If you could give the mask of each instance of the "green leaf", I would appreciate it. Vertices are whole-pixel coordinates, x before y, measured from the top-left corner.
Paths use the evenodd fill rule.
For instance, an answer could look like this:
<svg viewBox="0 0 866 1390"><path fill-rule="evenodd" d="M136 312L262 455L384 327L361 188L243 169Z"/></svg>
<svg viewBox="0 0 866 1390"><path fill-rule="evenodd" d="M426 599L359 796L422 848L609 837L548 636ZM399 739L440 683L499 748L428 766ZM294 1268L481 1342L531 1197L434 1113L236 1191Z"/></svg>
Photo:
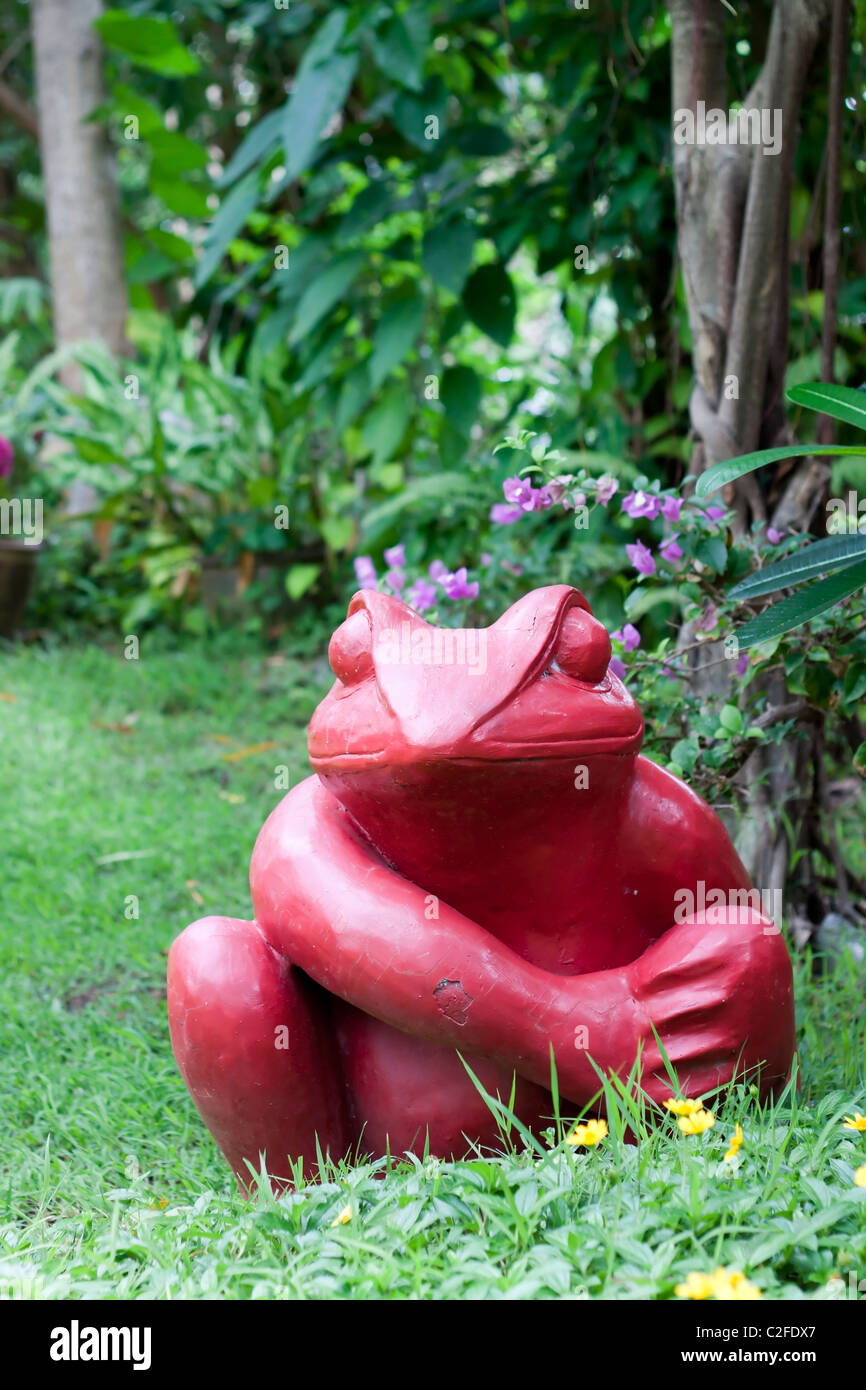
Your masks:
<svg viewBox="0 0 866 1390"><path fill-rule="evenodd" d="M181 76L197 72L200 66L197 59L182 45L174 25L170 20L148 16L133 16L121 9L113 9L106 12L93 23L106 46L124 53L135 62L165 76Z"/></svg>
<svg viewBox="0 0 866 1390"><path fill-rule="evenodd" d="M729 732L737 734L741 733L743 725L742 716L740 710L735 706L728 704L723 707L719 717L722 727Z"/></svg>
<svg viewBox="0 0 866 1390"><path fill-rule="evenodd" d="M854 767L861 776L866 777L866 742L862 742L855 751L853 759Z"/></svg>
<svg viewBox="0 0 866 1390"><path fill-rule="evenodd" d="M206 195L202 188L194 186L180 179L164 178L160 175L152 174L150 186L152 193L162 199L169 209L183 217L198 219L207 219L211 214Z"/></svg>
<svg viewBox="0 0 866 1390"><path fill-rule="evenodd" d="M228 186L254 165L258 165L279 141L286 117L288 102L281 107L269 113L257 122L247 135L232 157L218 181L219 186Z"/></svg>
<svg viewBox="0 0 866 1390"><path fill-rule="evenodd" d="M294 324L289 337L289 345L294 345L304 338L343 297L359 272L365 257L359 252L337 257L306 289L298 302Z"/></svg>
<svg viewBox="0 0 866 1390"><path fill-rule="evenodd" d="M206 150L200 145L178 132L162 130L149 136L147 142L161 174L165 171L186 171L201 168L207 164L208 158Z"/></svg>
<svg viewBox="0 0 866 1390"><path fill-rule="evenodd" d="M475 230L465 218L453 218L433 226L425 235L422 246L422 265L431 277L446 289L457 296L461 293L472 263L476 238Z"/></svg>
<svg viewBox="0 0 866 1390"><path fill-rule="evenodd" d="M502 263L492 263L480 267L471 275L464 289L462 299L468 316L477 327L502 346L507 346L513 334L516 310L516 298L513 284Z"/></svg>
<svg viewBox="0 0 866 1390"><path fill-rule="evenodd" d="M320 528L322 535L330 549L334 551L344 550L351 542L354 536L354 524L351 518L342 516L329 516L322 521Z"/></svg>
<svg viewBox="0 0 866 1390"><path fill-rule="evenodd" d="M228 245L236 237L258 200L258 172L253 170L231 190L223 200L209 227L203 255L196 268L195 283L199 288L207 282L218 266Z"/></svg>
<svg viewBox="0 0 866 1390"><path fill-rule="evenodd" d="M827 383L810 383L791 387L786 394L792 402L820 412L861 429L866 430L866 392L845 386Z"/></svg>
<svg viewBox="0 0 866 1390"><path fill-rule="evenodd" d="M425 312L424 300L416 294L398 299L386 308L376 328L373 340L373 348L369 363L369 367L373 390L377 389L393 369L402 362L410 351L421 329Z"/></svg>
<svg viewBox="0 0 866 1390"><path fill-rule="evenodd" d="M787 587L822 572L853 564L866 558L866 536L855 534L828 537L804 546L800 551L764 567L732 587L728 592L728 598L752 597Z"/></svg>
<svg viewBox="0 0 866 1390"><path fill-rule="evenodd" d="M736 632L740 647L748 647L785 633L820 615L866 585L866 562L842 570L773 605Z"/></svg>
<svg viewBox="0 0 866 1390"><path fill-rule="evenodd" d="M457 137L457 144L462 153L475 157L489 158L506 154L512 147L512 142L506 131L499 126L485 121L478 121L469 124L461 129Z"/></svg>
<svg viewBox="0 0 866 1390"><path fill-rule="evenodd" d="M411 411L412 399L408 385L404 382L396 385L383 394L381 398L367 414L361 426L361 445L365 451L371 453L375 464L389 461L402 440L407 428Z"/></svg>
<svg viewBox="0 0 866 1390"><path fill-rule="evenodd" d="M332 12L318 30L299 65L290 99L284 110L282 133L286 162L286 180L295 180L309 167L323 131L335 114L341 110L354 80L359 60L358 49L346 52L337 51L348 16L346 10L338 9Z"/></svg>
<svg viewBox="0 0 866 1390"><path fill-rule="evenodd" d="M421 93L417 96L403 90L394 101L393 116L394 124L404 138L423 152L435 151L446 126L449 94L441 78L437 77L427 83Z"/></svg>
<svg viewBox="0 0 866 1390"><path fill-rule="evenodd" d="M463 438L467 438L477 417L482 393L482 388L479 375L470 367L463 364L447 368L443 374L440 389L440 400L450 423Z"/></svg>
<svg viewBox="0 0 866 1390"><path fill-rule="evenodd" d="M351 369L346 375L343 380L337 405L335 420L335 428L339 434L354 420L367 403L372 392L367 362L362 362Z"/></svg>
<svg viewBox="0 0 866 1390"><path fill-rule="evenodd" d="M712 466L698 477L694 495L701 497L706 496L738 478L767 464L796 457L849 455L863 456L863 447L808 444L798 444L757 451L719 462Z"/></svg>
<svg viewBox="0 0 866 1390"><path fill-rule="evenodd" d="M419 7L394 15L381 33L372 35L372 48L376 63L382 73L394 82L413 91L421 90L424 79L423 75L430 42L430 17Z"/></svg>
<svg viewBox="0 0 866 1390"><path fill-rule="evenodd" d="M319 575L322 566L315 564L297 564L290 567L285 578L285 585L288 595L295 601L312 587Z"/></svg>

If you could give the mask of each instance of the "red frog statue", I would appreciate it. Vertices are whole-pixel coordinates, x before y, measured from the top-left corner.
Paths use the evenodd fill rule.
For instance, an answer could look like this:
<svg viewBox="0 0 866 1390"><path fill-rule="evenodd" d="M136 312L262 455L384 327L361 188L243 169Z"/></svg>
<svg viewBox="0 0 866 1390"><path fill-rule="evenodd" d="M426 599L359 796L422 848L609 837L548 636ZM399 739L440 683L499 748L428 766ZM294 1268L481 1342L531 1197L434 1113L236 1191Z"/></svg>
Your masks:
<svg viewBox="0 0 866 1390"><path fill-rule="evenodd" d="M370 590L355 594L328 650L336 682L311 719L307 743L314 773L282 799L259 834L250 865L254 921L209 916L192 924L174 941L169 960L168 1004L173 1051L195 1104L245 1189L264 1158L272 1178L290 1180L292 1159L315 1171L317 1148L332 1156L425 1150L444 1158L496 1142L496 1122L465 1067L512 1108L530 1129L549 1124L552 1050L564 1114L579 1112L598 1096L600 1071L627 1077L637 1061L642 1088L657 1103L673 1094L656 1033L686 1095L701 1096L739 1076L755 1079L766 1096L788 1077L795 1045L791 959L718 818L683 782L639 754L644 724L636 704L610 667L611 640L579 591L558 584L528 593L487 630L434 629L400 600Z"/></svg>

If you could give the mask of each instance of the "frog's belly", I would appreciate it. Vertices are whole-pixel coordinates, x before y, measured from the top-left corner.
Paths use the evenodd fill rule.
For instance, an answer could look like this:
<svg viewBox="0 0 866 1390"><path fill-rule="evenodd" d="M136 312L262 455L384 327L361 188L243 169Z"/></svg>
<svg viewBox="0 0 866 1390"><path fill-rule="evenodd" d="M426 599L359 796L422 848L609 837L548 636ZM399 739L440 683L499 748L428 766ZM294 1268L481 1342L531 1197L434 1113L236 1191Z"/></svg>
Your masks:
<svg viewBox="0 0 866 1390"><path fill-rule="evenodd" d="M500 1148L496 1121L468 1075L456 1051L404 1034L335 998L332 1007L356 1144L361 1154L403 1153L408 1150L422 1156L427 1144L429 1153L442 1158L465 1156L472 1144ZM553 1104L548 1091L518 1076L513 1109L523 1123L537 1131L552 1123ZM512 1088L512 1074L487 1060L467 1053L464 1058L486 1090L509 1104Z"/></svg>

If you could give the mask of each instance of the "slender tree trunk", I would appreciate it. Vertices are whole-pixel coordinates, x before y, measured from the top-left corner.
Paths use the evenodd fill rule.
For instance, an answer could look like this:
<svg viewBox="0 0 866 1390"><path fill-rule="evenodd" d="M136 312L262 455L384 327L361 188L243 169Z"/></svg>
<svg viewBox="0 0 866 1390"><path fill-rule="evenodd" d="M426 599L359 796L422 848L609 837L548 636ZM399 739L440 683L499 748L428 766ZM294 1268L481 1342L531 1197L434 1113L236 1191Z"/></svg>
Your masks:
<svg viewBox="0 0 866 1390"><path fill-rule="evenodd" d="M118 354L125 349L124 329L127 307L118 201L111 150L103 126L87 119L104 100L101 42L92 25L102 12L102 0L31 0L39 129L49 241L55 332L58 346L99 338ZM69 510L84 511L92 504L91 491L78 484L70 491ZM65 370L64 381L76 390L79 376L74 366Z"/></svg>
<svg viewBox="0 0 866 1390"><path fill-rule="evenodd" d="M767 155L756 145L674 144L674 162L679 248L693 344L695 381L689 412L698 440L689 469L694 475L720 459L791 440L782 405L789 325L789 231L791 195L800 110L809 67L819 35L828 27L832 0L774 0L763 67L743 106L781 113L781 150ZM756 884L767 889L782 889L786 883L791 846L784 821L805 826L812 804L809 764L821 728L809 724L804 739L757 748L742 771L743 817L736 832L738 848ZM717 0L671 0L673 111L696 110L698 100L727 113L730 104L726 75L726 8ZM805 531L820 500L827 466L809 459L791 475L771 517L775 524ZM737 532L768 519L768 499L755 476L750 474L725 490L725 501L735 509ZM693 689L719 700L730 685L730 666L724 662L721 642L696 651ZM774 672L763 684L771 708L789 701L783 675ZM680 633L683 646L694 642L691 626Z"/></svg>

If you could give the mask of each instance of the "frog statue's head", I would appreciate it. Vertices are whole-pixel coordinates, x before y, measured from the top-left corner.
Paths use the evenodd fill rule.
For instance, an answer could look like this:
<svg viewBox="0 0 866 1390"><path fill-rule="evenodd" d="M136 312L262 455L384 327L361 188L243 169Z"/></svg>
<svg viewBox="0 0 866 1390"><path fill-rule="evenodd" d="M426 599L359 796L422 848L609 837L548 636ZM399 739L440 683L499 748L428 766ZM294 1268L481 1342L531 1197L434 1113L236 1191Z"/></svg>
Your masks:
<svg viewBox="0 0 866 1390"><path fill-rule="evenodd" d="M487 629L443 629L432 627L401 600L373 591L360 591L351 599L346 619L330 639L329 659L337 681L316 710L309 727L308 745L312 766L320 775L468 760L472 762L586 757L595 754L636 755L642 741L643 723L638 707L610 666L611 646L608 634L578 590L558 584L529 592Z"/></svg>

